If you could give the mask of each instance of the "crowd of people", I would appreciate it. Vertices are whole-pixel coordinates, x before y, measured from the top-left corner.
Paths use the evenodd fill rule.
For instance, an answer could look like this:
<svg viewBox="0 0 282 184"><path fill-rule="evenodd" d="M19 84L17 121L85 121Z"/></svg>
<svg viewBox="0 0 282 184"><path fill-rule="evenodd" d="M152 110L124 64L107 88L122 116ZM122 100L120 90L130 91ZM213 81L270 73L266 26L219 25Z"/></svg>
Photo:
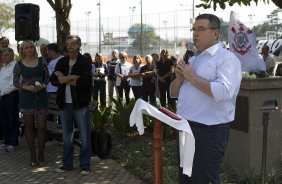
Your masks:
<svg viewBox="0 0 282 184"><path fill-rule="evenodd" d="M119 52L116 48L112 52L112 58L108 61L104 63L104 59L102 53L96 52L93 58L90 53L81 54L81 40L79 36L75 35L69 35L66 39L66 53L61 53L57 43L43 44L39 47L40 58L34 42L27 40L21 42L18 46L18 56L10 46L9 39L5 37L0 38L1 53L0 62L1 65L0 76L0 149L9 152L14 151L19 142L19 114L22 114L22 118L24 123L24 134L27 146L30 153L30 165L34 167L46 165L44 153L46 137L46 123L49 118L55 118L48 116L48 95L57 94L57 103L60 109L60 116L58 120L62 125L63 129L63 164L61 168L56 169L56 172L64 172L73 169L73 130L75 125L79 130L81 142L80 154L79 158L80 162L81 174L88 174L90 170L91 144L91 125L89 119L88 105L91 100L96 100L101 107L112 107L115 89L116 98L119 103L123 103L123 97L125 97L125 104L128 104L130 100L130 90L132 90L135 100L141 98L156 106L156 97L160 97L161 105L165 106L173 104L168 91L170 83L174 76L173 70L175 63L171 58L167 50L162 50L159 59L159 55L155 53L145 56L144 62L140 55L134 55L131 63L126 52ZM36 147L36 134L38 142L38 150ZM108 94L108 104L105 102ZM156 95L158 90L159 96Z"/></svg>
<svg viewBox="0 0 282 184"><path fill-rule="evenodd" d="M187 50L186 55L178 61L165 49L161 50L160 54L154 53L143 58L139 55L134 55L131 63L126 52L115 49L111 52L112 58L104 63L102 53L96 52L93 59L91 53L81 53L81 38L77 35L70 35L66 37L65 50L61 53L56 43L44 44L40 46L40 58L38 55L36 47L32 41L26 40L21 43L18 48L18 57L10 47L9 40L6 36L0 39L0 149L11 153L19 143L18 139L19 133L19 112L22 112L25 129L24 135L30 154L30 165L34 167L46 165L44 154L46 135L46 119L54 117L47 117L48 103L48 95L57 94L57 103L60 109L60 120L63 130L63 165L55 171L60 173L73 170L73 147L74 125L79 129L81 144L79 157L81 174L86 176L90 171L91 145L91 126L88 106L91 100L96 100L101 107L112 107L115 89L117 101L123 103L128 104L130 100L130 90L132 90L135 100L140 98L149 103L156 106L158 97L161 106L177 108L177 113L188 121L195 137L195 150L194 163L192 171L192 177L180 176L180 181L184 183L220 183L219 173L220 167L228 141L230 122L234 121L235 104L241 81L241 72L240 61L230 52L224 48L218 41L220 29L220 22L217 16L209 14L202 14L197 17L192 29L195 48L195 57L193 51ZM273 60L268 53L270 48L264 47L262 53L265 59L268 73L272 73L274 68ZM37 131L38 149L35 144L35 130ZM108 94L108 105L106 100Z"/></svg>

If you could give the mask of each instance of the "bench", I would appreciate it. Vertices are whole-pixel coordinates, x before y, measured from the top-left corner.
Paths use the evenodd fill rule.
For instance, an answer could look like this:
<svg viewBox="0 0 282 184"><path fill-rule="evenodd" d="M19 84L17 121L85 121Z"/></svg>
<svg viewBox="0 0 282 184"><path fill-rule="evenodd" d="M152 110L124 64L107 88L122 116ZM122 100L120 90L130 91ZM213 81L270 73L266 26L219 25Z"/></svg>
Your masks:
<svg viewBox="0 0 282 184"><path fill-rule="evenodd" d="M50 94L48 98L48 110L46 126L47 136L46 134L47 140L55 140L62 141L62 136L63 132L62 130L62 126L59 119L60 115L59 108L57 104L56 103L56 94ZM97 107L97 101L94 100L89 103L90 117L90 121L92 120L92 116ZM74 143L79 146L80 146L80 142L79 138L78 129L76 128L75 127ZM22 113L20 116L20 128L21 136L23 136L24 128Z"/></svg>
<svg viewBox="0 0 282 184"><path fill-rule="evenodd" d="M62 126L59 120L60 114L58 105L56 103L56 94L50 94L48 98L48 105L47 124L46 130L47 132L47 137L53 139L60 141L62 141L62 133L63 135ZM93 113L96 109L97 105L97 101L93 100L89 103L90 118L89 122L90 121L93 119L91 118ZM77 128L75 128L74 142L75 144L80 146L79 133Z"/></svg>

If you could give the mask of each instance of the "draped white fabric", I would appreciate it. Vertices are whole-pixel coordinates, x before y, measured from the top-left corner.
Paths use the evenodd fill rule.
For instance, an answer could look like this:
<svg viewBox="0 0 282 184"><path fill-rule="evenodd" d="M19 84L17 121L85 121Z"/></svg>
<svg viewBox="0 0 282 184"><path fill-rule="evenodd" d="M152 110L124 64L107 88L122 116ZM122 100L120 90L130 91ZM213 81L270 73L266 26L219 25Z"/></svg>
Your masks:
<svg viewBox="0 0 282 184"><path fill-rule="evenodd" d="M130 125L131 127L135 125L136 125L138 131L141 136L144 132L143 115L144 114L151 116L172 127L180 131L179 135L180 157L180 166L183 167L183 174L185 174L189 176L191 176L192 171L192 167L195 149L195 140L191 129L187 121L188 120L183 119L179 120L175 120L166 115L161 112L155 107L146 102L141 99L138 99L131 113L130 118Z"/></svg>

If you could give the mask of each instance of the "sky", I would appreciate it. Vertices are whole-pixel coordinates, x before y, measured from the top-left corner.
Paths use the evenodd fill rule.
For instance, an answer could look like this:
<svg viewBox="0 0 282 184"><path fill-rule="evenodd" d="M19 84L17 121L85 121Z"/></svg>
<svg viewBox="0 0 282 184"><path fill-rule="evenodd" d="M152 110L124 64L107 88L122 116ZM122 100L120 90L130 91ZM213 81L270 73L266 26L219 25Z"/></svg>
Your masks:
<svg viewBox="0 0 282 184"><path fill-rule="evenodd" d="M241 6L235 5L232 7L228 7L224 10L222 10L218 7L215 13L212 9L208 10L200 9L195 8L195 16L201 12L213 13L227 21L229 20L230 11L236 11L240 13L242 19L250 19L251 14L254 23L259 21L266 20L266 15L270 14L271 11L277 8L271 1L269 5L262 3L262 0L260 0L257 7L253 2L251 7ZM111 0L101 0L101 16L104 17L129 16L130 12L130 7L136 6L136 13L140 12L140 0L121 0L117 1ZM171 11L175 10L192 9L192 0L143 0L143 14L161 12ZM71 20L78 20L85 19L86 15L85 11L86 12L91 12L88 18L98 18L98 5L97 7L98 0L72 0L73 7L70 14ZM29 3L38 4L40 7L40 22L48 23L52 22L52 16L54 16L54 12L46 0L24 0L25 3ZM200 3L200 0L195 0L194 3L195 5Z"/></svg>
<svg viewBox="0 0 282 184"><path fill-rule="evenodd" d="M246 25L253 26L257 24L262 23L267 19L267 15L277 8L271 1L269 5L265 4L260 0L257 7L253 2L251 7L241 6L235 5L232 7L228 7L224 10L217 8L216 13L211 9L206 10L202 9L194 8L194 12L195 16L201 13L212 13L223 19L223 20L228 22L231 11L240 12L241 20L246 20ZM101 15L102 19L113 17L128 17L134 15L141 15L140 0L121 0L117 1L113 0L100 0L101 7ZM161 12L183 11L187 11L192 18L192 0L142 0L143 4L143 15ZM71 10L70 17L72 22L86 21L86 19L99 19L99 13L97 4L99 0L72 0L72 4L73 6ZM48 2L45 0L24 0L25 3L29 3L36 4L40 6L40 25L54 24L54 18L55 14ZM188 17L181 19L177 20L179 24L187 25L190 21ZM198 0L194 0L195 5L199 4L202 1ZM170 24L174 21L169 21L166 26L174 26ZM136 7L134 12L132 11L132 7ZM87 16L86 12L91 12ZM163 20L160 22L164 22Z"/></svg>

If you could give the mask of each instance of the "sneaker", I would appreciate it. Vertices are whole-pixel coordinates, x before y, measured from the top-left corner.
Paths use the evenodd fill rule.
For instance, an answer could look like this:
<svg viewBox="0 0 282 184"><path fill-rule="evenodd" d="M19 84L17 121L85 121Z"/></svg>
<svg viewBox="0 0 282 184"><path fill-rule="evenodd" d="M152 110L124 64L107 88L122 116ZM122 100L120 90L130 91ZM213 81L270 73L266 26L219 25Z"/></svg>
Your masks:
<svg viewBox="0 0 282 184"><path fill-rule="evenodd" d="M2 143L1 145L0 143L0 150L5 150L7 146L8 145L6 145Z"/></svg>
<svg viewBox="0 0 282 184"><path fill-rule="evenodd" d="M87 169L82 169L80 173L82 175L88 175L90 171Z"/></svg>
<svg viewBox="0 0 282 184"><path fill-rule="evenodd" d="M13 152L15 148L16 147L10 145L6 147L6 152Z"/></svg>
<svg viewBox="0 0 282 184"><path fill-rule="evenodd" d="M56 171L54 172L59 173L63 173L72 169L66 169L63 167L61 167L54 170Z"/></svg>

